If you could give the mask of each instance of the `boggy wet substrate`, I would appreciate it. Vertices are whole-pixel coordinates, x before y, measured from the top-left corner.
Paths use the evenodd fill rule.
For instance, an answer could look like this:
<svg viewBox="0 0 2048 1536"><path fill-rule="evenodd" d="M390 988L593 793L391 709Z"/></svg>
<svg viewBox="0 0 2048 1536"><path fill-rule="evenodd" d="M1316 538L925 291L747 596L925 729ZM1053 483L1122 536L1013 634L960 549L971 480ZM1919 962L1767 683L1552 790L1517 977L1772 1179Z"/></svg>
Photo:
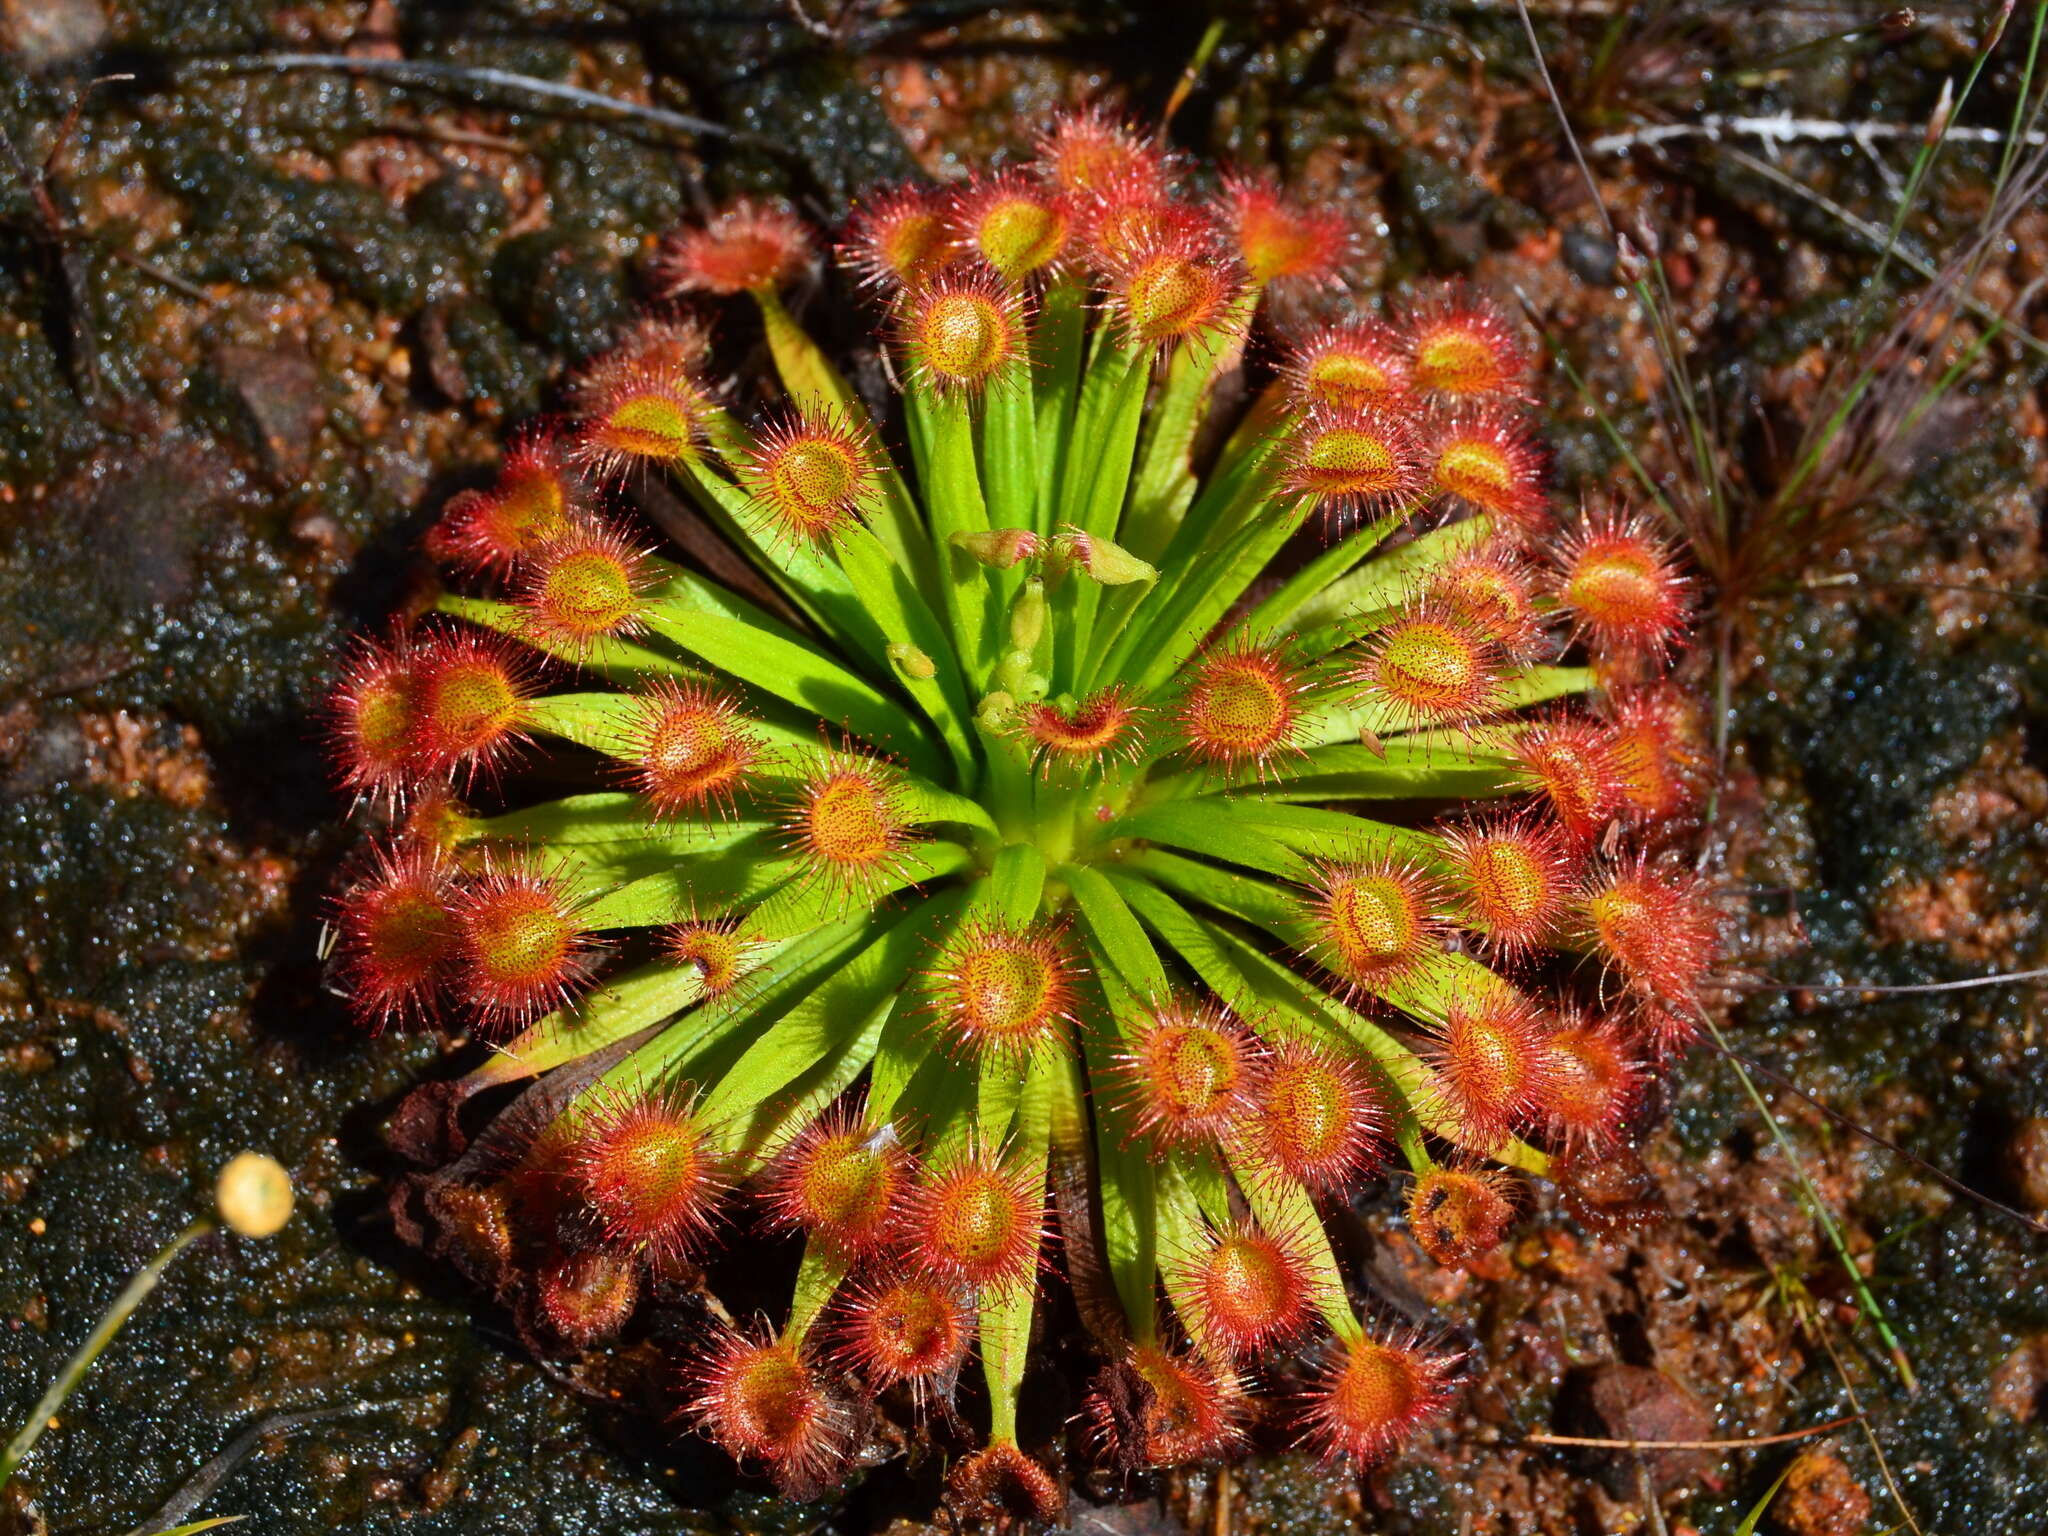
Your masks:
<svg viewBox="0 0 2048 1536"><path fill-rule="evenodd" d="M0 241L0 1008L0 1420L12 1424L132 1270L197 1211L213 1167L252 1144L292 1166L306 1209L277 1243L208 1241L180 1262L42 1443L0 1527L129 1530L250 1429L204 1511L247 1514L250 1532L871 1530L929 1509L937 1458L857 1478L843 1503L788 1507L654 1424L632 1365L695 1315L681 1294L619 1362L537 1362L449 1270L408 1258L384 1226L384 1111L443 1061L433 1039L353 1036L315 961L321 895L348 843L308 723L339 638L418 593L410 545L445 493L484 474L496 437L628 311L647 238L706 196L781 187L825 219L866 179L949 167L1023 135L1053 106L1109 87L1156 112L1207 18L1197 7L805 6L851 18L835 43L769 3L407 5L55 1L1 6L0 124L39 163L85 75L119 68L140 78L93 92L52 175L60 231L7 175ZM1905 1395L1727 1064L1699 1053L1643 1154L1669 1218L1602 1236L1540 1191L1510 1246L1469 1273L1429 1266L1380 1192L1358 1205L1350 1246L1377 1291L1470 1342L1475 1376L1453 1421L1364 1483L1280 1454L1128 1488L1077 1479L1077 1529L1487 1531L1728 1530L1800 1446L1634 1458L1528 1444L1531 1432L1707 1439L1775 1434L1849 1413L1851 1390L1923 1530L2023 1533L2048 1495L2048 1292L2042 1242L1776 1092L1771 1101L1859 1256L1921 1382ZM2040 403L2019 368L1963 392L1931 420L1855 545L1746 614L1719 836L1730 853L1742 962L1759 977L1911 983L2039 963L2044 833ZM1275 166L1375 229L1373 278L1452 270L1523 289L1629 433L1645 442L1650 352L1507 13L1445 5L1415 17L1276 3L1221 6L1228 34L1174 129L1183 144ZM2037 989L1890 999L1759 992L1733 1015L1734 1047L1973 1185L2009 1200L2048 1200ZM1809 391L1868 259L1839 220L1711 153L1595 161L1613 205L1662 232L1666 275L1738 455L1764 453ZM1577 110L1603 128L1714 109L1916 124L1967 61L1968 33L1940 17L1779 54L1849 22L1718 6L1646 23L1542 21ZM496 66L689 111L760 137L731 144L319 74L202 75L195 61L269 49L350 50ZM1898 1523L1869 1445L1853 1426L1822 1439L1780 1526L1808 1536ZM1861 153L1793 146L1785 164L1839 202L1883 222L1887 183ZM1982 208L1990 158L1959 151L1930 196L1950 225ZM2038 210L1979 289L1994 302L2048 262ZM1613 453L1590 419L1562 422L1565 480L1608 473ZM1033 1414L1056 1426L1089 1370L1077 1351L1033 1383Z"/></svg>

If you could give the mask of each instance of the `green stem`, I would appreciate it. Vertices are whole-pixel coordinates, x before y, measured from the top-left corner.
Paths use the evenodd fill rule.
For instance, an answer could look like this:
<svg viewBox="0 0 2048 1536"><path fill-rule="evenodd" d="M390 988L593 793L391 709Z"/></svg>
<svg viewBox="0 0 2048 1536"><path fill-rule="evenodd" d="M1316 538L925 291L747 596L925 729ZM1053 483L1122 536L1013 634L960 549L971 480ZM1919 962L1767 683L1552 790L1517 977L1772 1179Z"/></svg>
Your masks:
<svg viewBox="0 0 2048 1536"><path fill-rule="evenodd" d="M131 1315L155 1288L167 1268L186 1247L214 1230L214 1222L207 1217L195 1220L132 1277L92 1333L67 1362L33 1410L24 1425L0 1455L0 1488L4 1488L99 1356Z"/></svg>

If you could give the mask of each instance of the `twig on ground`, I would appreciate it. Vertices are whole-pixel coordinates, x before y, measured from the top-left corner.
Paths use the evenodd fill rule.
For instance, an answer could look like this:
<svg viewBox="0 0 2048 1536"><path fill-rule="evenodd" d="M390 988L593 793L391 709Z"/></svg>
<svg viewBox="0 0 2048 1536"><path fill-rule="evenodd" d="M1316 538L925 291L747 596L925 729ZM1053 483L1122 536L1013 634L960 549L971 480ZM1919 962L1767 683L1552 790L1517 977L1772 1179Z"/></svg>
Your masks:
<svg viewBox="0 0 2048 1536"><path fill-rule="evenodd" d="M762 148L778 148L774 140L698 117L524 74L488 67L458 65L441 61L363 57L345 54L275 53L195 60L178 66L178 73L223 75L328 70L344 73L378 75L419 84L485 87L516 91L592 110L606 112L687 133L717 137Z"/></svg>
<svg viewBox="0 0 2048 1536"><path fill-rule="evenodd" d="M1727 137L1754 137L1767 143L1845 141L1867 148L1881 140L1922 140L1928 131L1926 125L1871 121L1846 123L1781 115L1761 116L1710 114L1691 121L1652 125L1598 137L1586 142L1586 153L1597 156L1621 154L1637 148L1690 139L1717 141ZM1952 126L1946 136L1953 142L2001 144L2012 138L2005 129L1973 126ZM2021 135L2018 141L2035 146L2048 142L2048 133L2039 130Z"/></svg>
<svg viewBox="0 0 2048 1536"><path fill-rule="evenodd" d="M1801 590L1823 592L1848 589L1869 590L1904 589L1960 592L2024 602L2048 602L2048 593L2032 592L1968 583L1928 581L1905 578L1866 579L1858 573L1850 572L1827 578L1806 581L1799 584Z"/></svg>
<svg viewBox="0 0 2048 1536"><path fill-rule="evenodd" d="M1802 1429L1758 1437L1680 1440L1643 1440L1569 1436L1546 1433L1533 1433L1523 1437L1525 1443L1570 1447L1654 1451L1673 1449L1716 1450L1736 1450L1795 1441L1828 1432L1859 1421L1861 1414L1851 1414Z"/></svg>
<svg viewBox="0 0 2048 1536"><path fill-rule="evenodd" d="M1941 274L1931 261L1894 242L1884 229L1776 167L1744 151L1724 145L1724 152L1736 163L1804 199L1834 217L1881 252L1887 252L1929 282L1938 282ZM1976 298L1961 296L1959 305L1980 320L2003 329L2019 344L2043 356L2048 356L2048 344L2020 329Z"/></svg>
<svg viewBox="0 0 2048 1536"><path fill-rule="evenodd" d="M1161 144L1165 142L1172 119L1194 90L1224 33L1225 23L1219 19L1211 22L1198 41L1196 48L1178 80L1162 113L1158 133Z"/></svg>
<svg viewBox="0 0 2048 1536"><path fill-rule="evenodd" d="M1609 238L1615 239L1616 229L1600 188L1582 151L1563 101L1552 80L1526 0L1514 0L1546 95L1552 104L1565 138Z"/></svg>
<svg viewBox="0 0 2048 1536"><path fill-rule="evenodd" d="M170 1530L204 1502L233 1471L270 1435L290 1433L307 1426L411 1404L409 1399L386 1401L359 1400L322 1408L268 1415L246 1429L188 1480L152 1518L130 1532L128 1536L154 1536Z"/></svg>
<svg viewBox="0 0 2048 1536"><path fill-rule="evenodd" d="M2048 966L2035 969L1933 983L1890 985L1859 983L1781 982L1736 980L1728 984L1740 990L1759 991L1800 991L1838 993L1850 992L1883 995L1909 995L1944 993L2006 985L2014 985L2048 980Z"/></svg>

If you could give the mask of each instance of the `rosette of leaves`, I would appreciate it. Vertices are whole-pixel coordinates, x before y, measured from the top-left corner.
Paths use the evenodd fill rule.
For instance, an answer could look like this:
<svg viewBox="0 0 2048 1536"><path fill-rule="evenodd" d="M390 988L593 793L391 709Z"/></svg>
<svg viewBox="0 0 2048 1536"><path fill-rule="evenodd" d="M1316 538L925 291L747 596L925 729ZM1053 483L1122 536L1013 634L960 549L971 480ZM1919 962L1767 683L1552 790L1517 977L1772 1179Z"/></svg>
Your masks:
<svg viewBox="0 0 2048 1536"><path fill-rule="evenodd" d="M986 1385L985 1448L956 1472L959 1499L1056 1510L1050 1476L1018 1446L1017 1406L1034 1319L1063 1245L1105 1363L1089 1415L1100 1449L1126 1469L1222 1455L1240 1440L1259 1391L1292 1397L1278 1421L1333 1456L1380 1457L1446 1403L1454 1360L1359 1313L1317 1210L1399 1162L1416 1238L1447 1263L1486 1249L1510 1216L1502 1168L1544 1176L1556 1151L1603 1147L1623 1130L1646 1075L1672 1060L1715 940L1700 894L1654 856L1690 798L1697 730L1685 694L1661 675L1687 621L1685 579L1640 522L1596 508L1559 527L1527 409L1533 370L1517 332L1483 301L1445 289L1380 318L1350 316L1247 347L1275 296L1330 311L1350 234L1248 178L1196 199L1148 142L1106 116L1063 118L1032 163L951 188L893 188L863 203L839 249L884 317L897 403L864 402L779 296L814 269L808 233L782 210L745 204L668 242L659 269L670 298L750 294L776 369L781 403L751 425L719 401L701 320L664 308L574 381L566 419L517 438L496 485L452 502L429 547L469 580L432 617L354 655L334 702L344 778L368 801L407 812L338 900L339 962L365 1018L457 1021L497 1047L467 1088L534 1082L517 1147L463 1186L543 1335L585 1345L616 1333L653 1279L745 1234L729 1218L749 1203L805 1237L792 1297L771 1322L710 1330L675 1381L683 1412L797 1493L820 1488L854 1456L876 1395L948 1396L974 1356ZM692 554L643 547L616 508L624 488L658 475L696 508ZM549 754L579 792L536 799L535 738L581 750ZM1220 379L1250 380L1250 404L1219 421ZM447 791L516 803L482 815Z"/></svg>

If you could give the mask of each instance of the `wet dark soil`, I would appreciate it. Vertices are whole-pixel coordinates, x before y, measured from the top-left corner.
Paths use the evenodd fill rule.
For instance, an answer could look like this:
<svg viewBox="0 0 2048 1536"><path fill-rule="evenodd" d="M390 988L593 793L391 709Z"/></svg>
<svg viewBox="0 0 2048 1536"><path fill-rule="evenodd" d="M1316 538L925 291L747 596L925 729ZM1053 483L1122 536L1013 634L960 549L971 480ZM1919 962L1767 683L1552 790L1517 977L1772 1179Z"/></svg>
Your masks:
<svg viewBox="0 0 2048 1536"><path fill-rule="evenodd" d="M322 895L351 839L320 759L316 706L340 640L418 595L412 544L448 492L487 474L503 424L538 408L634 305L650 240L678 217L740 190L780 190L825 222L871 179L951 171L1025 139L1051 108L1107 92L1157 114L1212 15L1227 29L1171 131L1183 148L1270 167L1371 230L1367 288L1440 271L1519 291L1655 474L1684 472L1653 431L1654 355L1508 7L1289 3L957 5L944 0L506 0L493 4L329 0L0 0L0 402L0 1424L14 1425L132 1270L204 1207L213 1168L251 1146L292 1168L304 1211L274 1243L210 1238L171 1269L0 1502L0 1530L124 1531L144 1522L223 1449L240 1446L201 1513L245 1514L247 1531L870 1531L929 1515L936 1469L883 1471L822 1506L783 1505L606 1388L537 1361L449 1275L405 1257L381 1221L381 1115L443 1057L433 1039L353 1033L317 962ZM1364 1482L1283 1455L1125 1490L1081 1482L1077 1531L1729 1531L1798 1451L1819 1449L1776 1519L1798 1535L1901 1525L1951 1532L2031 1533L2048 1498L2048 1241L1839 1126L1779 1078L1982 1193L2024 1204L2048 1191L2042 991L2024 986L1908 997L1767 988L1741 994L1727 1025L1847 1240L1920 1383L1909 1395L1727 1060L1696 1052L1644 1157L1670 1218L1603 1236L1538 1190L1510 1247L1468 1273L1429 1265L1382 1194L1361 1202L1347 1238L1374 1283L1426 1302L1473 1350L1475 1379L1454 1422ZM1905 444L1841 547L1802 548L1733 600L1729 773L1712 838L1752 981L1903 985L2042 965L2048 798L2039 365L2006 338ZM1542 43L1588 137L1711 111L1900 126L1904 137L1787 142L1774 163L1836 208L1791 193L1713 142L1592 157L1607 202L1656 252L1738 491L1762 485L1873 276L1870 242L1843 215L1886 224L1921 125L1978 35L1960 11L1882 27L1880 8L1538 6ZM248 68L286 50L508 70L706 119L705 133L579 112L501 87ZM1985 210L1997 147L1951 149L1905 235L1935 259ZM1751 1439L1864 1413L1822 1440L1636 1458L1528 1437ZM1975 289L1996 307L2048 271L2048 211L2027 210ZM1616 451L1589 410L1556 417L1566 486L1617 475ZM2009 38L1965 117L1999 124L2019 83Z"/></svg>

